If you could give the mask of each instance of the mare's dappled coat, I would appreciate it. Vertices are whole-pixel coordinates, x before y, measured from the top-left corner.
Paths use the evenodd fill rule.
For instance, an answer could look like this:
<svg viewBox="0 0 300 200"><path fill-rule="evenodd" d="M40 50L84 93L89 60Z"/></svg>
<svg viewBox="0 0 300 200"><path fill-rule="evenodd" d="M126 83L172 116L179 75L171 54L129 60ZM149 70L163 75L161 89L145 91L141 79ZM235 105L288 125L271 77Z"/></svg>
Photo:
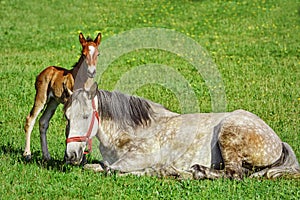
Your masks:
<svg viewBox="0 0 300 200"><path fill-rule="evenodd" d="M67 135L68 139L76 137L86 133L91 120L93 111L92 101L98 102L96 107L101 118L100 122L91 129L91 137L96 135L100 142L100 151L106 164L106 170L117 170L123 173L184 177L191 176L197 179L226 177L240 179L245 175L258 176L264 176L272 178L288 175L299 178L300 167L294 153L288 144L284 143L264 121L252 113L242 110L225 113L215 113L177 114L166 109L162 106L151 101L132 96L125 95L120 93L98 90L96 83L89 91L83 90L77 90L65 106L65 113L69 123L69 127ZM66 160L77 165L81 162L83 153L86 143L81 141L74 142L67 143L66 154Z"/></svg>

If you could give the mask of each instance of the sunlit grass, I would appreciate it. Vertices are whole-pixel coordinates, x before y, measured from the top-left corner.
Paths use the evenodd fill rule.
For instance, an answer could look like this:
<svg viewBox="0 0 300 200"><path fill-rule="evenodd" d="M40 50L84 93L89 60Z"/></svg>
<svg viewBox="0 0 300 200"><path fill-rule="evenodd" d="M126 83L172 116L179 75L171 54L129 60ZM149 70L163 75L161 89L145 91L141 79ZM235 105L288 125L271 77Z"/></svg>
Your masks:
<svg viewBox="0 0 300 200"><path fill-rule="evenodd" d="M102 32L104 41L114 35L130 29L145 27L155 27L172 29L193 39L210 53L220 72L226 91L226 99L227 111L243 108L257 114L269 124L283 140L291 145L300 159L299 125L300 107L300 39L299 35L300 27L299 3L295 0L247 1L142 1L76 1L68 2L55 0L44 2L34 0L30 1L0 1L0 41L1 45L0 70L0 131L1 135L0 148L0 199L7 199L130 199L151 198L162 199L300 199L299 180L246 180L239 182L229 180L203 181L160 179L153 177L118 177L84 171L78 167L66 166L62 163L65 148L64 133L65 120L60 106L52 120L48 132L49 149L53 159L51 163L43 163L40 149L38 126L36 125L32 134L32 143L33 161L26 163L22 157L25 140L23 128L26 117L32 106L35 92L34 83L36 75L48 65L58 65L69 69L77 60L80 52L78 37L79 32L95 37L98 32ZM160 63L173 67L188 81L198 98L200 110L204 112L211 112L210 95L204 81L190 64L175 55L156 49L147 50L143 49L123 55L106 70L99 84L100 88L112 90L122 74L136 66L148 63ZM158 85L149 85L136 90L137 95L154 100L175 111L180 111L180 107L175 95L170 91ZM94 151L89 158L90 162L99 157L95 146Z"/></svg>

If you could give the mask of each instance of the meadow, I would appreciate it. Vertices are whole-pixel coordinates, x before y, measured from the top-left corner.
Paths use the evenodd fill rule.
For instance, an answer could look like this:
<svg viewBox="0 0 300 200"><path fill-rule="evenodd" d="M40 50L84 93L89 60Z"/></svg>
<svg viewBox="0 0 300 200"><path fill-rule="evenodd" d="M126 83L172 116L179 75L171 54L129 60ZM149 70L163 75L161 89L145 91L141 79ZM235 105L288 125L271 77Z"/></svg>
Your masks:
<svg viewBox="0 0 300 200"><path fill-rule="evenodd" d="M56 0L46 1L29 0L25 1L13 0L9 1L1 0L0 5L0 86L0 199L300 199L300 181L285 179L272 180L247 178L242 181L226 180L178 180L170 178L144 177L129 176L121 177L85 171L80 167L65 165L63 159L65 147L65 120L61 104L51 121L48 133L48 143L52 161L43 162L37 122L33 129L31 149L33 155L31 162L26 162L22 156L25 144L24 122L33 104L35 92L34 85L36 76L47 66L53 65L69 68L79 59L81 45L78 40L79 32L95 37L98 32L102 33L104 43L114 36L130 30L148 27L172 30L196 42L207 51L218 69L226 95L226 111L232 111L236 109L245 109L258 115L270 125L282 140L290 144L300 160L300 128L299 124L300 108L300 6L299 0L263 0L241 1L235 0L227 1L217 0L131 1L60 1ZM175 54L159 49L136 49L123 55L113 61L103 72L98 80L99 88L113 90L122 76L136 67L150 63L167 65L183 76L194 92L201 112L213 112L211 95L204 78L200 76L190 63ZM134 94L162 104L173 111L182 112L180 103L173 91L158 84L146 84L136 90ZM93 153L88 158L88 162L93 162L100 158L98 151L95 146ZM106 54L102 52L99 59Z"/></svg>

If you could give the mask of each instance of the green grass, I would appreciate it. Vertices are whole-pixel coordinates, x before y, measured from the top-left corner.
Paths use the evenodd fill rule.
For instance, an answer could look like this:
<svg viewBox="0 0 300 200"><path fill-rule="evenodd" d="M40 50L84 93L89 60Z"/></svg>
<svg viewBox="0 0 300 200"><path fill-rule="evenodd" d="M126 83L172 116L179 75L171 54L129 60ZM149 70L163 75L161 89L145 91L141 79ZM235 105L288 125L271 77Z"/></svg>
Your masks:
<svg viewBox="0 0 300 200"><path fill-rule="evenodd" d="M115 35L135 28L152 27L172 29L191 38L208 51L218 68L226 90L226 99L227 111L243 108L257 114L269 124L281 138L292 146L298 158L300 158L299 118L300 114L300 16L299 11L300 5L297 0L243 1L223 1L219 0L205 1L109 1L46 1L4 1L0 0L0 42L1 46L0 67L0 131L1 135L0 146L0 199L138 199L142 198L169 199L300 199L299 180L246 180L239 182L228 180L202 181L163 179L152 177L118 177L84 171L78 167L66 166L62 163L65 145L64 130L65 123L61 105L51 122L48 134L49 149L53 159L50 163L43 163L39 141L38 125L36 125L32 134L32 144L33 160L28 163L24 162L22 155L24 149L25 137L23 129L25 118L31 109L35 92L34 87L35 76L48 65L59 65L69 69L77 60L81 49L77 38L79 32L95 37L98 31L102 32L104 41ZM146 49L131 52L118 58L104 73L99 84L100 88L112 90L122 74L136 66L149 63L156 63L171 66L187 80L198 98L200 110L204 112L211 112L211 101L208 89L203 80L189 63L175 55L164 51L152 49ZM175 111L180 111L179 102L171 91L159 85L146 85L135 91L138 95L156 101ZM89 157L89 161L99 158L96 147L94 153Z"/></svg>

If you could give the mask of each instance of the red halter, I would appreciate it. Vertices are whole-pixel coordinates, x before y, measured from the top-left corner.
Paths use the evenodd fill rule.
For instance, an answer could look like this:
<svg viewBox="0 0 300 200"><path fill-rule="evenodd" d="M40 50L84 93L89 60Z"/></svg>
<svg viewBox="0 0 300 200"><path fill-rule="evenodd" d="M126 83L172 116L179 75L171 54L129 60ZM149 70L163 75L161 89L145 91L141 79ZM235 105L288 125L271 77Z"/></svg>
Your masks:
<svg viewBox="0 0 300 200"><path fill-rule="evenodd" d="M66 139L66 144L70 143L71 142L87 142L88 144L88 151L85 151L84 154L87 154L92 151L92 139L90 137L92 130L94 125L95 119L96 118L98 122L99 125L100 121L100 120L98 112L97 112L95 104L94 99L92 101L92 105L93 111L92 120L90 124L89 128L85 136L79 136L71 137Z"/></svg>

